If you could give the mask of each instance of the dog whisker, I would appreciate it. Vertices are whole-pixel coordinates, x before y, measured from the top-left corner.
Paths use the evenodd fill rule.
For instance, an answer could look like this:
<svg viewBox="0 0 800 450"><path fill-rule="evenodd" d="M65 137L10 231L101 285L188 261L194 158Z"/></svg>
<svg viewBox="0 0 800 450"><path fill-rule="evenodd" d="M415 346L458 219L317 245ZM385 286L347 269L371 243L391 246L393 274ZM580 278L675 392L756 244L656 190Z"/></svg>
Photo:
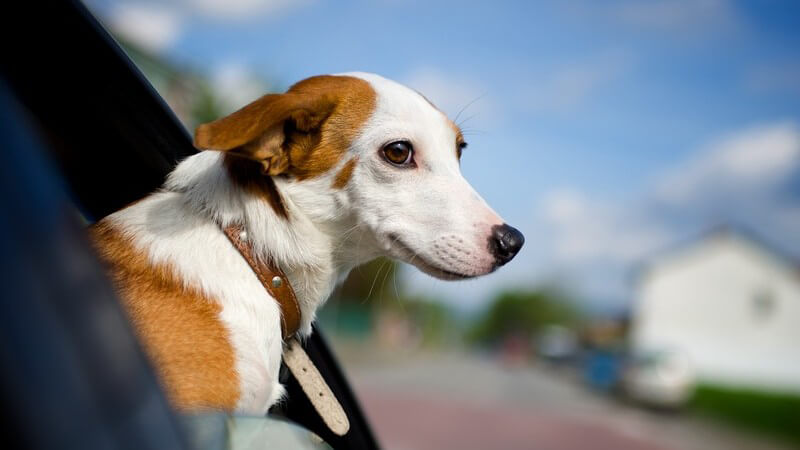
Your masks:
<svg viewBox="0 0 800 450"><path fill-rule="evenodd" d="M399 266L395 265L395 273L393 279L394 289L397 301L400 302L400 295L397 286L397 275L398 267Z"/></svg>
<svg viewBox="0 0 800 450"><path fill-rule="evenodd" d="M453 120L454 122L458 122L458 120L461 114L467 109L479 100L486 96L488 92L484 92L469 102L463 107L461 108Z"/></svg>
<svg viewBox="0 0 800 450"><path fill-rule="evenodd" d="M370 287L370 289L363 303L369 300L371 297L372 292L379 276L383 268L389 260L385 260L387 261L384 261L376 272L375 277Z"/></svg>
<svg viewBox="0 0 800 450"><path fill-rule="evenodd" d="M462 134L466 137L469 136L484 135L488 134L486 131L477 129L465 129L467 130L462 130Z"/></svg>
<svg viewBox="0 0 800 450"><path fill-rule="evenodd" d="M472 115L467 117L458 124L456 124L460 127L467 123L470 120L480 115L478 114L480 113L476 113Z"/></svg>
<svg viewBox="0 0 800 450"><path fill-rule="evenodd" d="M390 264L383 278L380 291L383 292L384 290L385 283L388 276L392 271L393 266L396 269L397 266L393 263L391 264ZM381 301L383 300L381 296Z"/></svg>

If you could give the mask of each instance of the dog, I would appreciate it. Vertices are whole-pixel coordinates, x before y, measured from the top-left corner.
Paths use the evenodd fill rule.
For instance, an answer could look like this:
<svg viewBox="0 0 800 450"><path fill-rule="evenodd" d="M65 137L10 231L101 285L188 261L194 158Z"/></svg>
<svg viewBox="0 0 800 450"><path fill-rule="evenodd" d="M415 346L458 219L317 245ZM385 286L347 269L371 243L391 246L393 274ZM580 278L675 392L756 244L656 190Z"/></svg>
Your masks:
<svg viewBox="0 0 800 450"><path fill-rule="evenodd" d="M168 177L162 189L106 217L90 227L89 234L102 260L106 263L119 296L172 404L182 410L215 410L262 415L285 394L278 378L284 342L281 331L284 312L243 255L225 234L226 227L238 224L255 260L270 261L283 272L293 290L299 310L298 337L309 336L316 311L353 267L381 256L396 258L442 280L460 280L488 274L512 259L524 244L523 234L508 225L479 196L460 174L460 155L467 144L459 128L420 93L377 75L364 73L315 76L295 84L284 94L267 94L230 115L196 128L194 144L201 152L180 162Z"/></svg>

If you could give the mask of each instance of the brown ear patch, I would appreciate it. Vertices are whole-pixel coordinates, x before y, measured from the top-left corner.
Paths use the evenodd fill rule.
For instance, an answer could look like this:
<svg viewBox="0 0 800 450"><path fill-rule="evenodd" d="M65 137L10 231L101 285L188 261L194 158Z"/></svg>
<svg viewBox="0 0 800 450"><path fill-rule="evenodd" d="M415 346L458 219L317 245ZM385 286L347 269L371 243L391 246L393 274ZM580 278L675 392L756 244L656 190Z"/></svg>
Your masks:
<svg viewBox="0 0 800 450"><path fill-rule="evenodd" d="M358 157L353 157L343 166L337 174L332 185L333 188L337 189L341 189L345 187L348 183L351 177L356 164L358 160Z"/></svg>
<svg viewBox="0 0 800 450"><path fill-rule="evenodd" d="M109 267L114 284L137 334L157 372L171 402L176 408L194 410L203 409L234 410L240 396L238 375L235 370L235 357L228 331L218 317L222 307L193 289L187 289L168 266L151 264L145 254L135 248L130 239L104 220L89 228L89 234L99 254Z"/></svg>
<svg viewBox="0 0 800 450"><path fill-rule="evenodd" d="M309 134L317 132L336 106L336 98L325 92L306 95L298 93L288 92L284 94L270 94L263 96L231 114L212 122L200 125L195 132L194 144L198 149L223 151L250 159L260 164L263 174L276 175L286 172L289 166L289 156L287 145L294 133Z"/></svg>
<svg viewBox="0 0 800 450"><path fill-rule="evenodd" d="M290 145L289 156L290 164L289 173L301 180L316 177L328 172L339 163L358 135L374 110L377 102L377 95L368 82L358 78L347 76L316 76L297 83L289 89L290 93L311 96L325 95L336 99L334 110L323 123L320 132L316 135L297 136Z"/></svg>
<svg viewBox="0 0 800 450"><path fill-rule="evenodd" d="M195 132L194 145L200 149L209 149L225 151L235 149L254 141L267 132L282 133L285 124L289 120L298 131L307 132L319 127L335 108L337 99L326 92L308 96L291 92L284 94L267 94L225 117L198 126Z"/></svg>
<svg viewBox="0 0 800 450"><path fill-rule="evenodd" d="M317 76L302 81L294 85L284 94L267 94L230 115L198 127L195 133L195 144L197 148L229 152L260 163L262 172L268 175L288 174L301 180L321 175L337 165L374 110L376 102L376 94L368 82L358 78L347 76Z"/></svg>

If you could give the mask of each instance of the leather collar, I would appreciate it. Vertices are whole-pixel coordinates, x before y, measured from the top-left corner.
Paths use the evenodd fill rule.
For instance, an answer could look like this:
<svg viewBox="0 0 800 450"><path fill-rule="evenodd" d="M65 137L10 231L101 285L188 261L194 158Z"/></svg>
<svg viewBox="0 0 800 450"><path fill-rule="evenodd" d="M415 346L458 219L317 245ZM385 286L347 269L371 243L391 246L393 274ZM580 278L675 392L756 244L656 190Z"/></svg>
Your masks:
<svg viewBox="0 0 800 450"><path fill-rule="evenodd" d="M281 326L283 339L288 340L299 330L301 314L297 299L288 279L283 271L270 261L264 261L254 256L252 247L246 239L244 228L237 224L222 228L224 233L250 266L263 286L278 303L281 311Z"/></svg>
<svg viewBox="0 0 800 450"><path fill-rule="evenodd" d="M298 382L314 408L331 431L338 436L344 436L349 430L350 424L346 413L334 394L297 339L291 339L299 329L301 315L298 302L288 279L280 268L270 262L265 262L255 257L251 246L247 240L242 225L232 225L223 228L224 233L246 261L264 287L278 303L281 311L281 325L283 338L286 343L284 348L283 359L290 371Z"/></svg>

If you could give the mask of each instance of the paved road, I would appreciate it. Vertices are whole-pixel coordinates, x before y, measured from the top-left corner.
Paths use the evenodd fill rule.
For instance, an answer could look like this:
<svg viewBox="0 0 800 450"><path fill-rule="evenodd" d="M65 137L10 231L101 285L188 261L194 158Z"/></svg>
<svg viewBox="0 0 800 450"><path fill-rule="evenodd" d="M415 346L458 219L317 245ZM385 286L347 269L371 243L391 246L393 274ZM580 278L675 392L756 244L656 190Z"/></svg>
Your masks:
<svg viewBox="0 0 800 450"><path fill-rule="evenodd" d="M630 450L782 450L782 446L745 433L685 415L657 413L630 407L587 391L565 373L537 367L506 368L492 360L460 355L422 357L378 365L348 365L349 375L382 444L389 450L462 449L532 449L555 450L591 449Z"/></svg>

